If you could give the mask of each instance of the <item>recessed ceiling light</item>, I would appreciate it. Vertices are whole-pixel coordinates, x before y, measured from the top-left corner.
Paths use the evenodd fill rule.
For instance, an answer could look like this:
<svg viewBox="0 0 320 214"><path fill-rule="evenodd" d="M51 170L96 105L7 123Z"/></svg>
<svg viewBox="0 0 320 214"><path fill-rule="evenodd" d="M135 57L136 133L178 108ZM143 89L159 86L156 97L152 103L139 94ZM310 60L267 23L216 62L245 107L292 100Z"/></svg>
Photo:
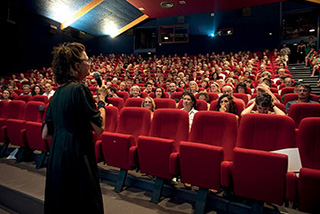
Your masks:
<svg viewBox="0 0 320 214"><path fill-rule="evenodd" d="M165 1L163 2L161 2L160 5L162 8L171 8L175 5L171 2Z"/></svg>
<svg viewBox="0 0 320 214"><path fill-rule="evenodd" d="M145 9L142 7L139 8L140 11L144 11Z"/></svg>
<svg viewBox="0 0 320 214"><path fill-rule="evenodd" d="M184 0L180 1L179 0L179 4L183 5L186 4L186 1L182 1Z"/></svg>

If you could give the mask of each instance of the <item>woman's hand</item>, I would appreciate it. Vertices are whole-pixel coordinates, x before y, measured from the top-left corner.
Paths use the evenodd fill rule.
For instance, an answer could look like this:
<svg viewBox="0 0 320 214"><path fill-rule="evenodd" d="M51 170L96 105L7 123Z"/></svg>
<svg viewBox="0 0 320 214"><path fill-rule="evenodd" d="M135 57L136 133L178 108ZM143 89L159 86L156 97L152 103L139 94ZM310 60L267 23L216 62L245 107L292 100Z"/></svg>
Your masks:
<svg viewBox="0 0 320 214"><path fill-rule="evenodd" d="M227 110L225 106L223 105L222 105L219 110L221 112L226 112Z"/></svg>
<svg viewBox="0 0 320 214"><path fill-rule="evenodd" d="M107 90L105 86L103 84L101 87L97 87L97 101L103 101L104 103L105 99L106 95L107 95Z"/></svg>

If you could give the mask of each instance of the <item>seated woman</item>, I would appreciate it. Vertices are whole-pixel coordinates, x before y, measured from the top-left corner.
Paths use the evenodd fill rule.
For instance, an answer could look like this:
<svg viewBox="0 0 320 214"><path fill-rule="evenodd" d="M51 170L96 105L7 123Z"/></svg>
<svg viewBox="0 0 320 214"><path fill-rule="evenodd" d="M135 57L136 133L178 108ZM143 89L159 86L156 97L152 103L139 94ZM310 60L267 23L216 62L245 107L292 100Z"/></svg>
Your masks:
<svg viewBox="0 0 320 214"><path fill-rule="evenodd" d="M233 100L232 96L226 94L221 96L220 96L218 100L217 111L230 113L234 114L238 116L237 113L235 103Z"/></svg>
<svg viewBox="0 0 320 214"><path fill-rule="evenodd" d="M144 108L149 109L151 112L151 119L153 118L153 114L155 110L155 103L153 99L154 98L152 98L149 96L147 96L147 98L146 96L142 102L141 107Z"/></svg>
<svg viewBox="0 0 320 214"><path fill-rule="evenodd" d="M248 98L249 101L251 99L251 95L247 93L247 85L244 83L243 82L239 83L236 87L236 93L242 93L247 94Z"/></svg>
<svg viewBox="0 0 320 214"><path fill-rule="evenodd" d="M197 104L195 96L192 93L188 92L184 92L182 95L183 104L183 108L180 110L184 110L188 112L189 116L189 130L191 130L191 128L194 116L194 115L199 111L195 110L196 103Z"/></svg>
<svg viewBox="0 0 320 214"><path fill-rule="evenodd" d="M164 91L162 87L157 87L154 91L155 98L165 98Z"/></svg>
<svg viewBox="0 0 320 214"><path fill-rule="evenodd" d="M248 113L256 113L271 114L284 115L286 114L275 105L274 106L274 102L270 94L266 93L258 94L255 100L252 105L251 105L242 111L241 116L242 116ZM253 110L256 105L257 110L255 111ZM272 108L273 112L270 111Z"/></svg>
<svg viewBox="0 0 320 214"><path fill-rule="evenodd" d="M198 93L199 89L199 88L196 82L195 81L191 81L189 84L189 87L188 92L192 93L194 96Z"/></svg>
<svg viewBox="0 0 320 214"><path fill-rule="evenodd" d="M209 93L217 93L219 97L220 96L222 95L219 84L216 82L211 82L209 89L209 90L206 91Z"/></svg>
<svg viewBox="0 0 320 214"><path fill-rule="evenodd" d="M0 99L0 101L5 100L9 102L11 101L10 97L10 93L9 90L4 90L2 94L2 99Z"/></svg>
<svg viewBox="0 0 320 214"><path fill-rule="evenodd" d="M33 95L31 96L39 95L43 95L44 91L43 93L43 88L39 85L35 85L32 90L31 94Z"/></svg>
<svg viewBox="0 0 320 214"><path fill-rule="evenodd" d="M132 98L140 98L140 94L141 90L139 86L135 85L133 86L132 86L130 90L130 94Z"/></svg>
<svg viewBox="0 0 320 214"><path fill-rule="evenodd" d="M203 100L207 102L208 107L207 111L208 110L210 109L209 96L207 92L205 91L200 91L199 94L198 98L199 100Z"/></svg>

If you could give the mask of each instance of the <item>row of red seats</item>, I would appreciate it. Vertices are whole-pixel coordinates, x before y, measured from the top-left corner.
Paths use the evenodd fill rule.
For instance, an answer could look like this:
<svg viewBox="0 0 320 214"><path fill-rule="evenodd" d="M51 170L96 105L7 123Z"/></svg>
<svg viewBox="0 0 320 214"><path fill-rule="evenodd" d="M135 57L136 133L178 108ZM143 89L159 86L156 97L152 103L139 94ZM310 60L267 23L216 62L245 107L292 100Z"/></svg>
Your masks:
<svg viewBox="0 0 320 214"><path fill-rule="evenodd" d="M293 93L294 87L285 87L287 88L283 88L283 90L280 95L277 93L273 93L279 101L283 103L284 105L289 101L298 99L297 98L297 93ZM249 100L247 94L241 93L233 93L233 97L234 96L241 99L247 104ZM124 102L130 97L129 93L125 91L117 91L118 97L123 98ZM183 91L178 91L180 92L173 92L170 97L171 99L180 100L180 99L182 95ZM209 92L208 94L209 98L208 102L210 103L210 102L219 98L218 94ZM148 95L153 98L155 98L155 95L153 91L149 94L145 92L141 92L140 96L143 98L147 97ZM314 94L310 94L310 99L319 102L319 98L318 96ZM164 98L169 98L169 96L168 92L164 92ZM256 93L251 96L251 98L255 98L257 94ZM199 94L196 94L196 98L198 98ZM122 108L120 107L119 111Z"/></svg>
<svg viewBox="0 0 320 214"><path fill-rule="evenodd" d="M104 160L106 164L120 168L119 176L115 188L119 193L123 188L128 170L138 168L144 173L157 177L155 183L151 201L158 204L160 198L164 180L171 179L176 176L181 176L181 181L200 187L198 194L200 200L196 202L195 213L203 213L208 189L219 190L223 187L231 189L236 195L259 201L261 212L264 202L273 203L281 205L287 200L292 200L299 196L299 209L305 211L320 211L317 203L320 199L318 194L320 186L320 172L319 151L320 139L317 133L320 127L320 118L306 118L301 122L297 136L297 146L294 121L290 117L277 115L249 114L242 118L239 129L235 115L227 113L207 111L199 112L195 115L192 127L189 134L188 116L187 112L174 109L160 109L155 112L152 121L150 121L150 112L144 108L123 108L120 112L117 129L105 131L95 145L97 161ZM302 164L299 178L292 172L287 172L288 159L286 155L271 153L270 151L288 148L294 148L299 146ZM108 111L115 107L107 107Z"/></svg>
<svg viewBox="0 0 320 214"><path fill-rule="evenodd" d="M288 114L291 118L293 118L295 122L297 128L302 118L306 117L315 116L320 116L320 104L314 103L298 103L300 104L295 104L290 107ZM122 98L108 98L108 102L114 106L118 108L118 111L125 107L141 107L142 102L144 98L127 98L125 102ZM179 109L183 108L182 101L181 99L177 106L174 99L164 98L155 98L154 101L155 101L156 109L169 108L173 109L177 108ZM210 106L208 110L208 104L206 101L197 99L197 105L195 109L201 111L205 111L209 110L212 111L216 111L218 103L218 95L215 93L216 97L210 102ZM244 107L242 102L236 100L235 105L238 117L240 116L245 107ZM280 103L276 103L274 104L284 112L286 112L285 104ZM294 96L290 96L292 100L297 98L297 94L292 94ZM316 95L317 101L319 101L319 99ZM286 100L287 103L290 100ZM174 94L171 95L174 97Z"/></svg>
<svg viewBox="0 0 320 214"><path fill-rule="evenodd" d="M45 102L33 101L26 102L22 100L15 100L8 102L4 100L0 102L0 141L5 143L2 148L0 153L0 157L4 156L8 147L9 143L20 147L18 152L16 156L16 161L19 162L23 160L25 151L29 149L34 150L38 150L42 151L41 156L37 164L37 168L39 168L43 165L46 155L49 150L49 142L42 139L41 134L41 128L45 113Z"/></svg>
<svg viewBox="0 0 320 214"><path fill-rule="evenodd" d="M13 99L16 100L22 100L26 102L33 101L37 101L44 102L45 104L49 102L48 97L44 95L33 95L35 96L29 95L20 95L15 98Z"/></svg>

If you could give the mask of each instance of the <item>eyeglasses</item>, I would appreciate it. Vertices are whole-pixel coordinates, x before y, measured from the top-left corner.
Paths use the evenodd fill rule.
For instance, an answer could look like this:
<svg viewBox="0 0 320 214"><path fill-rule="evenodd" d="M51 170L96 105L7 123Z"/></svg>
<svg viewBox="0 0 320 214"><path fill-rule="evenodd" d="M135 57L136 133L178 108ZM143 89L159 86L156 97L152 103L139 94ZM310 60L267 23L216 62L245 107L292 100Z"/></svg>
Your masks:
<svg viewBox="0 0 320 214"><path fill-rule="evenodd" d="M144 103L153 103L150 101L144 101Z"/></svg>

